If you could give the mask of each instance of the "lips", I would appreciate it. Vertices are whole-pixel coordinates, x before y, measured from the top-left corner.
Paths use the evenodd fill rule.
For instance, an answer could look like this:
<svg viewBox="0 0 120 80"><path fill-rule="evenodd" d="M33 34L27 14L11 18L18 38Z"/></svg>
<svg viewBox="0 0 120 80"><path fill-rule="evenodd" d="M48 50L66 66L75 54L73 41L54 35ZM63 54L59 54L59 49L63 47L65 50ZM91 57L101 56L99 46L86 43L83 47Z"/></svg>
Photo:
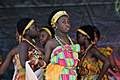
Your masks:
<svg viewBox="0 0 120 80"><path fill-rule="evenodd" d="M70 29L71 28L67 27L64 29L68 32Z"/></svg>
<svg viewBox="0 0 120 80"><path fill-rule="evenodd" d="M44 44L44 41L40 41L41 44Z"/></svg>

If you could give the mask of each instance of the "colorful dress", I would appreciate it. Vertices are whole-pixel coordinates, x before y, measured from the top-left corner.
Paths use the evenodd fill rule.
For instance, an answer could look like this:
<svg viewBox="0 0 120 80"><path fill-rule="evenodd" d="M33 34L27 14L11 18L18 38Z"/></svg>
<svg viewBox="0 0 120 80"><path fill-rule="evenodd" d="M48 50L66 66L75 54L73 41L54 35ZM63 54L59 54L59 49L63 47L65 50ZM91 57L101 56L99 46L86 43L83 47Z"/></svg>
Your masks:
<svg viewBox="0 0 120 80"><path fill-rule="evenodd" d="M80 52L80 45L76 44L74 45L67 45L63 46L66 47L68 49L72 49L75 51L71 52L70 52L65 49L61 46L57 46L53 51L51 55L51 60L49 61L51 61L49 65L47 66L46 71L46 80L77 80L77 75L75 67L77 66L78 60L78 53L76 52Z"/></svg>
<svg viewBox="0 0 120 80"><path fill-rule="evenodd" d="M16 64L17 62L16 66L17 64L17 73L15 77L15 80L25 80L26 76L25 75L26 70L23 68L22 67L20 63L19 53L18 55L17 53L17 59L18 57ZM34 49L30 50L32 51L28 51L28 60L31 60L33 57L38 58L39 58L40 53L36 50ZM34 66L33 65L32 69L35 70Z"/></svg>
<svg viewBox="0 0 120 80"><path fill-rule="evenodd" d="M88 58L84 58L84 60L82 62L82 67L80 72L81 78L83 80L89 80L87 79L92 80L96 80L100 72L100 69L102 69L103 64L100 60L96 61L92 60ZM110 56L112 52L112 49L108 47L109 48L101 48L97 49L102 53L104 53L102 54L108 58L108 56ZM106 74L105 74L103 78L101 79L104 80L108 80L108 78Z"/></svg>
<svg viewBox="0 0 120 80"><path fill-rule="evenodd" d="M110 56L113 51L110 47L106 47L108 48L98 48L99 51L107 58ZM103 64L99 59L99 64L100 68L102 68Z"/></svg>

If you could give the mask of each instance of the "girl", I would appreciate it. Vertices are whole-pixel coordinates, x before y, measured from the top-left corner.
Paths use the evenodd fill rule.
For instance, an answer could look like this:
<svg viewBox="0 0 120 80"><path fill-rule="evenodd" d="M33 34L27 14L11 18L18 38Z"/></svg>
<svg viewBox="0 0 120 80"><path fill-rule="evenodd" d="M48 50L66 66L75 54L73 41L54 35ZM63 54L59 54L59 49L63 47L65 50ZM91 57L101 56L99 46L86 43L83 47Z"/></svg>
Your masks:
<svg viewBox="0 0 120 80"><path fill-rule="evenodd" d="M89 80L87 79L92 80L101 80L103 76L107 70L110 64L107 58L104 57L97 49L97 48L92 45L91 42L94 41L94 31L92 27L93 26L87 25L83 26L82 26L78 28L77 33L77 40L80 45L83 46L84 50L85 50L84 53L83 57L81 59L81 63L82 65L80 66L81 70L80 71L81 79L84 80ZM101 70L100 69L98 65L98 59L102 61L104 64Z"/></svg>
<svg viewBox="0 0 120 80"><path fill-rule="evenodd" d="M77 66L78 60L78 53L80 50L80 46L78 44L74 44L70 37L69 37L68 33L71 27L70 24L69 16L66 11L61 10L58 10L54 11L51 15L49 19L50 24L54 29L55 27L55 33L56 31L55 38L52 39L47 42L45 46L45 57L44 59L45 61L48 65L46 69L46 80L76 80L77 78L77 74L75 68Z"/></svg>
<svg viewBox="0 0 120 80"><path fill-rule="evenodd" d="M17 63L17 73L15 79L18 80L25 80L26 76L25 75L26 70L25 69L25 62L29 60L36 59L36 58L40 59L44 56L42 54L34 44L35 43L31 40L38 37L38 27L37 29L36 24L34 20L30 18L24 18L22 19L19 21L18 20L17 27L17 31L20 37L19 39L18 52L18 59L16 63ZM35 70L38 66L37 67L37 62L34 62L34 65L31 65L32 68L35 72Z"/></svg>

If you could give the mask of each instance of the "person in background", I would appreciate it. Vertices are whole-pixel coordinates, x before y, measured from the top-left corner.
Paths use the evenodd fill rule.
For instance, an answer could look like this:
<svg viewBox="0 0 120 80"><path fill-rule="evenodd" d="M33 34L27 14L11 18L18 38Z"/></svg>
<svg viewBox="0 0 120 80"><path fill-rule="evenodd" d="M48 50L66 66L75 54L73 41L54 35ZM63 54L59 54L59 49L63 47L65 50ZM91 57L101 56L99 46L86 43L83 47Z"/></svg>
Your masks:
<svg viewBox="0 0 120 80"><path fill-rule="evenodd" d="M93 26L94 31L94 35L95 39L92 43L97 49L98 47L98 49L105 57L109 59L110 63L111 64L109 69L108 72L112 70L114 73L119 72L120 72L120 70L117 65L114 59L113 53L113 49L107 46L108 47L103 47L97 46L97 44L100 38L100 32L96 26ZM99 65L101 69L103 64L103 63L99 60ZM108 74L103 76L107 78L107 76L110 77L110 75L111 74L107 73ZM114 77L115 77L115 76L114 75Z"/></svg>
<svg viewBox="0 0 120 80"><path fill-rule="evenodd" d="M14 67L15 69L17 56L15 56L18 52L17 47L18 46L15 47L9 51L5 61L4 61L0 67L0 76L4 74L4 73L7 69L12 61L13 59ZM19 35L17 31L16 32L16 38L17 42L19 39ZM13 80L14 80L14 79L13 78Z"/></svg>
<svg viewBox="0 0 120 80"><path fill-rule="evenodd" d="M0 66L2 63L2 54L0 52Z"/></svg>
<svg viewBox="0 0 120 80"><path fill-rule="evenodd" d="M44 48L47 41L53 38L54 38L55 34L55 32L53 28L51 27L46 26L42 26L42 27L39 31L39 41L40 43L43 47Z"/></svg>
<svg viewBox="0 0 120 80"><path fill-rule="evenodd" d="M89 80L87 79L92 80L102 80L102 79L104 75L108 69L110 65L110 63L108 59L100 53L98 49L97 48L93 46L92 41L94 41L94 30L91 25L86 25L79 27L77 30L77 40L80 45L83 46L84 52L82 58L79 60L81 61L80 64L81 62L80 68L80 72L79 72L81 76L81 80ZM98 60L100 60L104 63L101 70L99 67ZM105 80L104 78L103 80Z"/></svg>

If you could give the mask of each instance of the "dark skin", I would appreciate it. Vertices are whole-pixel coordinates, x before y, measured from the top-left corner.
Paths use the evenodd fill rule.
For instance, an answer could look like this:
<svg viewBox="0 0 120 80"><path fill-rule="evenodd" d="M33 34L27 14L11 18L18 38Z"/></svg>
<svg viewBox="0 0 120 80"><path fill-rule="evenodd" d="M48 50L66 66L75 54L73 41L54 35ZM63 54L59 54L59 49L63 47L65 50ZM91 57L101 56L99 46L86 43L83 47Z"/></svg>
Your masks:
<svg viewBox="0 0 120 80"><path fill-rule="evenodd" d="M106 72L110 65L110 63L107 58L102 55L98 50L96 47L92 46L89 50L88 48L88 53L86 54L86 58L87 58L97 61L98 59L102 61L104 63L99 75L97 79L97 80L101 80L103 76ZM86 50L86 48L92 43L90 42L89 42L88 38L82 34L80 33L78 33L77 40L80 45L83 46L84 50Z"/></svg>
<svg viewBox="0 0 120 80"><path fill-rule="evenodd" d="M70 22L69 17L65 16L63 16L59 18L55 25L56 25L57 29L56 30L56 35L68 44L70 44L70 42L67 37L67 33L69 32L70 28ZM54 38L50 40L46 43L45 48L45 58L44 59L47 64L48 64L49 60L50 60L50 56L52 52L53 49L60 45L56 40L55 38ZM61 44L66 45L64 43Z"/></svg>
<svg viewBox="0 0 120 80"><path fill-rule="evenodd" d="M0 67L0 75L3 75L6 70L9 66L12 61L12 60L15 54L16 56L17 52L17 47L16 47L12 49L8 54L5 61Z"/></svg>
<svg viewBox="0 0 120 80"><path fill-rule="evenodd" d="M4 63L0 66L0 75L3 75L6 70L9 66L12 61L13 57L17 54L18 54L18 47L17 46L15 47L11 50L9 52ZM17 31L16 33L16 39L18 42L19 39L19 35ZM39 47L37 47L40 51L44 51L44 49Z"/></svg>
<svg viewBox="0 0 120 80"><path fill-rule="evenodd" d="M110 56L108 56L108 58L110 62L110 66L111 70L113 70L115 72L119 72L120 71L117 65L116 65L112 52ZM99 39L96 32L94 32L94 34L95 40L91 43L96 47L97 47L97 43L99 40ZM98 48L99 48L99 47L98 46Z"/></svg>
<svg viewBox="0 0 120 80"><path fill-rule="evenodd" d="M0 66L2 63L2 56L0 52Z"/></svg>
<svg viewBox="0 0 120 80"><path fill-rule="evenodd" d="M18 53L18 48L17 50L18 47L17 46L15 47L11 50L9 52L7 56L5 61L4 62L0 67L0 75L3 75L6 70L9 66L12 61L13 57ZM16 39L18 42L19 38L19 35L16 31Z"/></svg>
<svg viewBox="0 0 120 80"><path fill-rule="evenodd" d="M39 35L39 39L40 43L44 46L42 47L45 47L46 42L51 39L53 38L48 34L49 33L44 30L43 30L41 31L40 31Z"/></svg>
<svg viewBox="0 0 120 80"><path fill-rule="evenodd" d="M39 40L43 47L43 50L45 48L45 44L46 44L48 40L52 39L52 36L49 35L47 31L43 30L39 31ZM30 64L34 64L37 63L35 64L40 63L38 64L42 66L44 63L40 61L42 60L35 59L33 60L32 60ZM45 50L44 51L45 53Z"/></svg>
<svg viewBox="0 0 120 80"><path fill-rule="evenodd" d="M33 46L32 46L28 43L25 41L21 42L18 46L18 52L20 56L20 62L22 67L25 68L25 63L28 59L28 51L33 49ZM37 38L38 36L38 29L35 24L32 24L28 30L26 30L25 37L23 37L32 43L35 43L31 40L34 38Z"/></svg>

